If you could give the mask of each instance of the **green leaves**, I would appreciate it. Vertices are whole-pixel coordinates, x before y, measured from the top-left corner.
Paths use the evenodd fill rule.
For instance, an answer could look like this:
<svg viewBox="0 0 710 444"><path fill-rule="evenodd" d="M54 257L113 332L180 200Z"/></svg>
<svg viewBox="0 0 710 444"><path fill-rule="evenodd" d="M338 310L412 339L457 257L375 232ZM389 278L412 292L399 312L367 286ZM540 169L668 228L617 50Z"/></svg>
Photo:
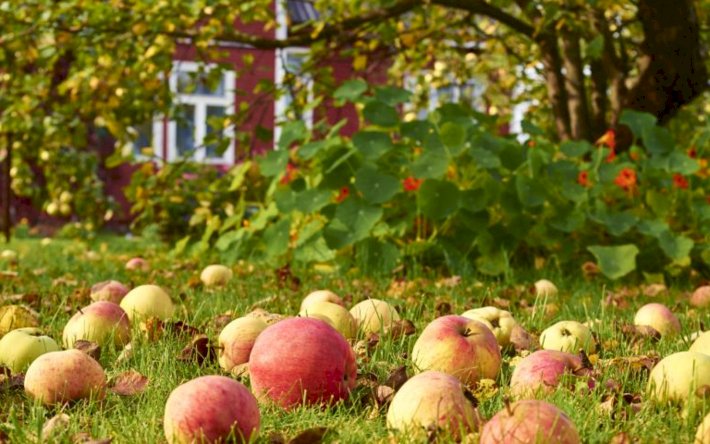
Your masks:
<svg viewBox="0 0 710 444"><path fill-rule="evenodd" d="M393 127L399 125L399 117L395 108L381 101L374 100L367 103L363 111L363 115L370 123L383 127Z"/></svg>
<svg viewBox="0 0 710 444"><path fill-rule="evenodd" d="M395 177L388 174L381 173L377 168L371 165L366 165L357 172L355 176L355 184L358 190L362 192L364 199L369 202L375 204L383 203L390 200L401 188L399 180Z"/></svg>
<svg viewBox="0 0 710 444"><path fill-rule="evenodd" d="M604 275L610 279L615 280L624 276L636 269L636 257L639 253L638 247L633 244L627 244L616 246L591 246L587 248L595 257L600 270Z"/></svg>
<svg viewBox="0 0 710 444"><path fill-rule="evenodd" d="M354 135L352 141L356 148L368 159L376 160L393 148L393 144L388 134L383 132L371 131L360 131Z"/></svg>
<svg viewBox="0 0 710 444"><path fill-rule="evenodd" d="M258 163L261 173L266 177L271 177L276 176L284 172L288 162L289 154L287 150L274 150L267 153L266 155L259 159Z"/></svg>
<svg viewBox="0 0 710 444"><path fill-rule="evenodd" d="M336 208L335 216L325 228L324 237L329 248L338 249L345 247L366 238L377 222L381 219L383 212L381 208L367 204L366 202L356 198L348 198Z"/></svg>
<svg viewBox="0 0 710 444"><path fill-rule="evenodd" d="M418 201L422 214L433 220L439 220L451 215L458 210L461 198L461 194L458 188L453 183L446 181L429 179L424 182L418 192Z"/></svg>
<svg viewBox="0 0 710 444"><path fill-rule="evenodd" d="M346 101L355 102L367 91L368 85L363 79L355 79L343 82L343 84L334 91L333 98L337 101Z"/></svg>

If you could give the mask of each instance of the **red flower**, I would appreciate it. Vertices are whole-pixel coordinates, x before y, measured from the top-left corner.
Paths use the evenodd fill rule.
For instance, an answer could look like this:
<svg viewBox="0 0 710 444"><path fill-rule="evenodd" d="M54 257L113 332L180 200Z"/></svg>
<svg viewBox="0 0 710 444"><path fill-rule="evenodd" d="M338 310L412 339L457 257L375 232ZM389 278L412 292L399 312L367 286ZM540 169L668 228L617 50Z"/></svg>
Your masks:
<svg viewBox="0 0 710 444"><path fill-rule="evenodd" d="M349 196L350 192L349 187L345 186L340 189L339 193L336 197L336 202L339 203L343 201Z"/></svg>
<svg viewBox="0 0 710 444"><path fill-rule="evenodd" d="M595 144L609 147L611 150L615 150L616 145L615 136L615 131L612 129L608 129L596 142Z"/></svg>
<svg viewBox="0 0 710 444"><path fill-rule="evenodd" d="M297 166L290 162L288 162L286 166L286 170L285 174L281 177L280 183L284 185L290 183L294 178L297 173L298 169Z"/></svg>
<svg viewBox="0 0 710 444"><path fill-rule="evenodd" d="M689 185L689 183L687 179L681 174L677 173L673 175L673 186L680 189L687 189Z"/></svg>
<svg viewBox="0 0 710 444"><path fill-rule="evenodd" d="M696 157L697 159L697 151L695 147L693 145L688 151L688 156L695 159Z"/></svg>
<svg viewBox="0 0 710 444"><path fill-rule="evenodd" d="M527 143L528 147L533 148L536 146L536 141L531 139L530 141L529 139Z"/></svg>
<svg viewBox="0 0 710 444"><path fill-rule="evenodd" d="M623 168L616 177L614 181L615 184L625 190L629 190L636 186L637 180L636 173L634 169L630 168Z"/></svg>
<svg viewBox="0 0 710 444"><path fill-rule="evenodd" d="M412 192L417 191L421 185L423 181L423 179L418 179L414 177L410 176L403 180L403 186L405 190L405 191Z"/></svg>
<svg viewBox="0 0 710 444"><path fill-rule="evenodd" d="M616 156L615 150L614 149L610 149L610 151L605 160L606 163L610 163L613 162Z"/></svg>
<svg viewBox="0 0 710 444"><path fill-rule="evenodd" d="M585 187L589 187L591 184L589 180L589 175L588 171L580 171L578 175L577 181L581 186Z"/></svg>

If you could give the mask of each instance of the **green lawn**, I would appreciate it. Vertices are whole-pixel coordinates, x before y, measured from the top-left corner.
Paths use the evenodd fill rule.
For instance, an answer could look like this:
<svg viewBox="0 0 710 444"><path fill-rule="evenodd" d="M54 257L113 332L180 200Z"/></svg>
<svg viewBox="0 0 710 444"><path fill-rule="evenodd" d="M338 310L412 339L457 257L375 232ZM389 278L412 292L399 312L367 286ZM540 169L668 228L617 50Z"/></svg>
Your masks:
<svg viewBox="0 0 710 444"><path fill-rule="evenodd" d="M235 276L226 288L215 290L200 287L198 277L202 267L210 262L171 259L162 245L107 236L87 243L56 239L47 244L37 239L14 240L8 247L17 251L21 257L17 265L0 264L1 305L12 303L21 294L40 312L42 327L59 342L65 323L76 309L89 304L88 289L93 283L114 278L130 286L153 282L164 287L178 305L177 318L199 328L215 341L219 331L213 318L225 312L236 318L258 307L278 314L296 315L301 299L313 289L328 288L345 297L349 306L369 296L385 299L397 305L403 318L413 321L418 333L396 338L384 337L369 354L358 357L359 373L375 375L381 384L395 368L405 365L411 376L413 367L408 357L419 332L449 304L453 314L484 305L510 303L510 311L528 331L537 334L557 320L598 320L593 327L601 342L601 352L592 358L599 373L597 387L590 393L575 393L567 387L559 388L549 399L569 414L585 442L608 442L622 432L635 442L690 442L704 413L710 412L710 401L691 412L671 406L661 406L648 402L644 393L648 373L628 365L610 365L611 358L642 356L665 356L676 351L687 350L689 343L676 339L634 341L621 330L623 323L631 323L636 309L650 300L666 302L680 318L684 335L698 330L701 324L710 325L709 311L691 310L686 301L688 288L671 288L669 294L653 297L638 294L639 287L624 295L621 286L599 278L588 281L578 276L564 276L548 271L517 273L507 282L466 278L456 285L438 278L410 277L406 289L392 290L392 279L373 279L349 273L299 274L300 286L280 286L274 270L254 268L245 263L234 267ZM110 378L132 368L149 378L148 388L141 394L131 397L108 396L103 402L82 401L70 406L48 409L28 399L22 390L0 387L0 442L38 442L44 422L61 411L70 416L69 427L53 435L49 442L71 442L82 431L94 438L112 438L114 443L141 443L164 442L162 423L164 405L170 391L181 383L201 375L222 373L216 362L203 365L176 359L191 338L167 335L156 341L149 341L134 327L131 358L116 361L122 350L102 350L100 361ZM331 409L305 408L287 413L273 407L262 407L259 443L293 438L306 428L326 427L325 442L355 443L419 441L424 438L398 436L392 439L385 426L386 406L375 407L371 388L361 383L348 401ZM502 408L515 353L508 352L496 387L477 391L482 416L487 419ZM619 401L612 414L600 407L611 393L604 382L610 379L622 384L622 392L641 396L634 406ZM533 281L544 277L554 281L561 293L545 307L526 289ZM133 255L144 255L152 264L151 272L127 272L122 265ZM611 290L619 304L603 304ZM477 442L476 436L467 436L466 442Z"/></svg>

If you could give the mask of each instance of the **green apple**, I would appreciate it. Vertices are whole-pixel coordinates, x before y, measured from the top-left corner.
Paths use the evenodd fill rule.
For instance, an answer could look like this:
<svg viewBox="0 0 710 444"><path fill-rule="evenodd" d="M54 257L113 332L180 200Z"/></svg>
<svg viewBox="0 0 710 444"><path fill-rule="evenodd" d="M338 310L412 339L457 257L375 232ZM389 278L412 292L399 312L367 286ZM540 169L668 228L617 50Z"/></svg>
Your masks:
<svg viewBox="0 0 710 444"><path fill-rule="evenodd" d="M670 401L675 402L683 402L696 397L695 392L699 387L710 384L710 355L693 352L679 352L670 355L661 360L652 370L649 376L648 389L652 398L662 402Z"/></svg>
<svg viewBox="0 0 710 444"><path fill-rule="evenodd" d="M23 371L39 356L47 352L56 351L60 349L56 342L50 337L43 334L40 329L28 327L12 330L0 339L0 364L8 368L14 373L19 373Z"/></svg>
<svg viewBox="0 0 710 444"><path fill-rule="evenodd" d="M322 301L334 303L341 306L345 306L344 302L338 295L333 292L329 290L317 290L308 294L303 300L301 304L300 311L302 312L312 303Z"/></svg>
<svg viewBox="0 0 710 444"><path fill-rule="evenodd" d="M333 303L325 301L316 301L309 304L306 309L303 310L298 314L303 317L317 317L327 322L338 331L347 339L351 339L355 337L357 333L357 323L351 313L343 306Z"/></svg>
<svg viewBox="0 0 710 444"><path fill-rule="evenodd" d="M693 352L702 353L710 356L710 331L706 331L699 335L695 340L689 349L689 351Z"/></svg>
<svg viewBox="0 0 710 444"><path fill-rule="evenodd" d="M473 309L463 312L462 316L482 322L492 331L501 347L504 347L510 344L510 337L513 330L517 323L510 312L490 306Z"/></svg>
<svg viewBox="0 0 710 444"><path fill-rule="evenodd" d="M35 327L39 326L38 316L36 312L26 307L19 305L8 305L0 307L0 337L12 330L27 327Z"/></svg>
<svg viewBox="0 0 710 444"><path fill-rule="evenodd" d="M125 311L117 304L107 301L97 301L78 311L68 322L63 331L63 343L66 348L72 348L76 340L87 340L103 346L111 342L118 346L124 345L130 341L131 329L130 322Z"/></svg>
<svg viewBox="0 0 710 444"><path fill-rule="evenodd" d="M268 325L260 318L246 316L235 319L225 326L218 337L219 351L218 361L220 365L224 370L229 371L238 365L243 364L248 362L250 354L257 337Z"/></svg>
<svg viewBox="0 0 710 444"><path fill-rule="evenodd" d="M201 273L200 278L205 287L225 286L233 277L233 273L231 269L223 265L215 264L206 266Z"/></svg>
<svg viewBox="0 0 710 444"><path fill-rule="evenodd" d="M126 313L131 321L143 321L151 317L156 317L162 320L166 320L172 317L174 313L174 306L170 297L161 287L154 285L141 285L128 292L121 301L120 306Z"/></svg>
<svg viewBox="0 0 710 444"><path fill-rule="evenodd" d="M357 323L360 330L365 334L385 332L389 330L394 322L401 319L394 307L385 301L373 298L361 301L350 309L350 312Z"/></svg>
<svg viewBox="0 0 710 444"><path fill-rule="evenodd" d="M637 312L634 318L634 325L641 326L650 326L661 334L662 337L667 336L673 336L680 333L681 327L679 320L665 305L657 303L650 303L641 307Z"/></svg>
<svg viewBox="0 0 710 444"><path fill-rule="evenodd" d="M553 350L571 353L576 353L581 349L590 354L596 350L596 345L590 329L583 324L576 321L560 321L544 330L541 334L540 339L541 347L546 350Z"/></svg>

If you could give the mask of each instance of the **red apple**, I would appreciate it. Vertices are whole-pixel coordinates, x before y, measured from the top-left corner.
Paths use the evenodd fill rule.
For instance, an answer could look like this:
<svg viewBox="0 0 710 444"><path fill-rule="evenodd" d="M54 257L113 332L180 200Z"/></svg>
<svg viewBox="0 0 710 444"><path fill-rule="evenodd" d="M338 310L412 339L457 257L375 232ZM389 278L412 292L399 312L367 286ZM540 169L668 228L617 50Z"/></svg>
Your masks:
<svg viewBox="0 0 710 444"><path fill-rule="evenodd" d="M65 347L72 348L76 340L84 340L91 341L103 346L111 342L118 346L124 345L130 341L131 327L127 314L119 305L108 301L97 301L78 311L68 322L63 331L63 342Z"/></svg>
<svg viewBox="0 0 710 444"><path fill-rule="evenodd" d="M515 398L529 397L552 392L559 383L565 373L574 373L580 375L585 375L589 373L589 369L584 368L581 358L577 355L565 352L550 350L539 350L522 359L515 367L510 380L511 393Z"/></svg>
<svg viewBox="0 0 710 444"><path fill-rule="evenodd" d="M249 370L252 389L260 400L269 400L287 409L295 407L303 403L310 404L332 403L348 397L351 389L355 387L357 368L354 352L343 336L327 323L315 318L289 318L276 323L268 327L257 337L249 358Z"/></svg>
<svg viewBox="0 0 710 444"><path fill-rule="evenodd" d="M113 280L109 280L98 283L92 286L90 296L93 301L97 301L104 300L119 304L124 296L129 292L129 289L120 282Z"/></svg>
<svg viewBox="0 0 710 444"><path fill-rule="evenodd" d="M535 400L522 400L509 405L492 417L490 421L485 424L480 435L480 444L519 444L534 443L557 444L577 444L581 442L579 435L573 423L565 413L554 405L543 401Z"/></svg>
<svg viewBox="0 0 710 444"><path fill-rule="evenodd" d="M694 306L699 308L710 307L710 285L705 285L697 288L692 294L690 298L690 304Z"/></svg>
<svg viewBox="0 0 710 444"><path fill-rule="evenodd" d="M184 443L251 442L258 434L260 423L260 414L256 400L249 390L240 382L224 376L208 375L191 380L179 386L172 391L167 400L163 419L165 436L169 443Z"/></svg>
<svg viewBox="0 0 710 444"><path fill-rule="evenodd" d="M146 272L150 270L150 266L149 262L142 258L139 257L135 257L128 260L125 265L126 270L134 271L136 270Z"/></svg>
<svg viewBox="0 0 710 444"><path fill-rule="evenodd" d="M56 351L43 354L33 361L25 374L24 387L27 394L47 405L59 404L93 396L103 399L106 382L106 377L103 369L98 362L80 350L73 349L62 351Z"/></svg>
<svg viewBox="0 0 710 444"><path fill-rule="evenodd" d="M681 327L679 320L665 305L657 303L650 303L641 307L637 312L634 318L634 325L641 326L649 326L658 331L662 336L672 336L680 333Z"/></svg>

